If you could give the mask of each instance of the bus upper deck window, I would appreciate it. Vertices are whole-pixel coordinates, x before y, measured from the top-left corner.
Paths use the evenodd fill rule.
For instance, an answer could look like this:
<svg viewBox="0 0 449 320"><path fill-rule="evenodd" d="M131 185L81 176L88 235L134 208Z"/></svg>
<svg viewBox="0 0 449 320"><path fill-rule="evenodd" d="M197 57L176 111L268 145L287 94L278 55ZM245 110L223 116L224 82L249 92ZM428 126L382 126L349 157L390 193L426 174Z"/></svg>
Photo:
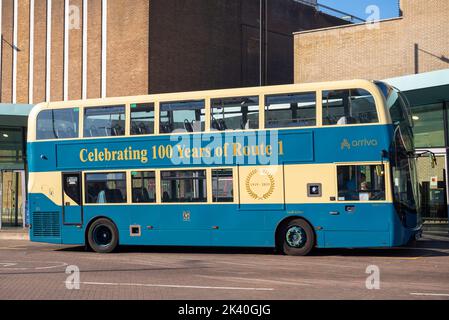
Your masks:
<svg viewBox="0 0 449 320"><path fill-rule="evenodd" d="M259 129L259 96L251 96L249 97L238 97L214 99L211 102L212 109L211 116L211 131L242 130Z"/></svg>
<svg viewBox="0 0 449 320"><path fill-rule="evenodd" d="M84 137L100 137L121 136L125 136L125 106L105 106L101 107L86 108L84 115Z"/></svg>
<svg viewBox="0 0 449 320"><path fill-rule="evenodd" d="M367 91L362 89L350 89L348 90L341 90L323 91L323 125L345 125L356 124L379 123L374 97Z"/></svg>
<svg viewBox="0 0 449 320"><path fill-rule="evenodd" d="M205 129L205 115L206 113L204 100L199 100L197 101L186 101L163 103L160 104L160 133L184 133L203 132Z"/></svg>
<svg viewBox="0 0 449 320"><path fill-rule="evenodd" d="M316 125L316 94L314 93L308 93L288 94L268 96L266 97L265 106L265 127L268 128L297 127L307 127Z"/></svg>
<svg viewBox="0 0 449 320"><path fill-rule="evenodd" d="M79 108L73 108L69 109L45 110L40 112L37 118L37 129L36 136L37 140L62 139L78 138L79 126Z"/></svg>
<svg viewBox="0 0 449 320"><path fill-rule="evenodd" d="M149 103L145 104L137 104L131 105L131 135L143 135L154 134L154 123L155 119L154 108L154 103Z"/></svg>

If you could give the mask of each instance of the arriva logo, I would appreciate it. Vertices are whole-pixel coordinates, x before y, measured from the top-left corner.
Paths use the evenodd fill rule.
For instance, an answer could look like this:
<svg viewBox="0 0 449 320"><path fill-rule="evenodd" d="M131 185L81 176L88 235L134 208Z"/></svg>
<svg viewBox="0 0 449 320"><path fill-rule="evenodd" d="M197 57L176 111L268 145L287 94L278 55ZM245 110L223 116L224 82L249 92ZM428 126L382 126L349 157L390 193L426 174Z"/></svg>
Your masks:
<svg viewBox="0 0 449 320"><path fill-rule="evenodd" d="M365 139L367 138L359 140L355 140L349 141L348 139L344 139L341 144L341 150L345 150L345 149L349 150L352 148L371 147L377 147L379 144L377 140L375 139Z"/></svg>
<svg viewBox="0 0 449 320"><path fill-rule="evenodd" d="M347 139L344 139L342 143L341 144L341 148L342 150L346 149L350 150L351 149L351 145Z"/></svg>

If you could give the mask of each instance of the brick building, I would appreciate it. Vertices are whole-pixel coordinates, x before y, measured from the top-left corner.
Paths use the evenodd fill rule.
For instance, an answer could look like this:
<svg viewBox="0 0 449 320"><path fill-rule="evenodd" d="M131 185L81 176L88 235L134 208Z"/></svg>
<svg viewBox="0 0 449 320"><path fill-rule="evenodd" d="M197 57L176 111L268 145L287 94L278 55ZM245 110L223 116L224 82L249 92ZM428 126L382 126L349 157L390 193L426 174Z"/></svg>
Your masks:
<svg viewBox="0 0 449 320"><path fill-rule="evenodd" d="M293 83L293 32L348 23L316 10L316 0L266 0L137 0L0 0L0 30L3 40L0 49L0 226L21 225L24 221L26 173L26 119L31 106L40 102L158 93L259 85L260 47L266 47L263 56L263 81L268 84ZM261 11L265 22L265 32L260 32Z"/></svg>
<svg viewBox="0 0 449 320"><path fill-rule="evenodd" d="M383 20L374 25L363 24L325 28L299 32L294 34L295 76L295 83L362 78L369 79L384 80L404 91L409 101L414 119L415 146L418 154L430 150L437 156L438 163L436 167L431 166L428 158L421 158L417 160L422 209L425 220L429 225L442 227L448 231L449 167L449 0L400 0L401 16L394 19Z"/></svg>
<svg viewBox="0 0 449 320"><path fill-rule="evenodd" d="M349 79L353 78L384 79L417 73L426 72L449 68L449 1L433 0L401 0L401 7L402 16L394 19L382 20L376 25L369 25L363 24L334 27L298 32L294 34L295 76L295 83Z"/></svg>
<svg viewBox="0 0 449 320"><path fill-rule="evenodd" d="M48 100L55 101L73 99L144 94L155 92L190 90L258 85L259 81L259 27L260 7L259 0L214 0L1 0L1 30L3 37L1 79L1 103L36 103ZM346 23L331 16L317 12L314 7L293 0L269 1L266 14L268 31L267 82L272 84L293 82L292 32L297 31Z"/></svg>

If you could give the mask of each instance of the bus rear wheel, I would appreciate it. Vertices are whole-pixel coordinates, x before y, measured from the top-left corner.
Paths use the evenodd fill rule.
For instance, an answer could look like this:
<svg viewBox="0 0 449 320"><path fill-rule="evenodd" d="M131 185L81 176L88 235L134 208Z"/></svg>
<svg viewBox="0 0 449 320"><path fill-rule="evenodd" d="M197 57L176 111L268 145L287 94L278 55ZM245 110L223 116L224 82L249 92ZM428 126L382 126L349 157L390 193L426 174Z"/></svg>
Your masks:
<svg viewBox="0 0 449 320"><path fill-rule="evenodd" d="M311 252L315 245L315 235L313 229L309 223L302 219L294 219L285 224L279 231L279 238L278 243L282 251L285 255L296 256L306 256Z"/></svg>
<svg viewBox="0 0 449 320"><path fill-rule="evenodd" d="M93 222L88 231L88 244L92 250L98 253L111 253L117 248L118 244L118 232L116 227L114 223L107 219L102 218L97 220Z"/></svg>

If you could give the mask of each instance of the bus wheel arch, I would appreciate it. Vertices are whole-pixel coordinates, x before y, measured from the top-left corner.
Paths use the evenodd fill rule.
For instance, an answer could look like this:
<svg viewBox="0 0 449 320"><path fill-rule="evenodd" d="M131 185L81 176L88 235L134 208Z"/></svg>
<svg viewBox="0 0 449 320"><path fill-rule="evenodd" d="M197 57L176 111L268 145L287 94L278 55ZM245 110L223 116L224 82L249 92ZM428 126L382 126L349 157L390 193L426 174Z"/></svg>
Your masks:
<svg viewBox="0 0 449 320"><path fill-rule="evenodd" d="M89 221L86 227L85 232L85 239L86 247L98 253L109 253L114 252L117 248L119 244L119 232L116 224L109 218L102 216L98 216Z"/></svg>
<svg viewBox="0 0 449 320"><path fill-rule="evenodd" d="M303 256L308 255L316 246L317 240L317 236L314 228L311 222L305 218L300 216L290 216L280 221L276 228L275 235L275 242L276 250L286 255ZM291 246L286 242L287 235L288 231L290 234L292 231L299 232L304 234L305 242L301 247L295 248Z"/></svg>

